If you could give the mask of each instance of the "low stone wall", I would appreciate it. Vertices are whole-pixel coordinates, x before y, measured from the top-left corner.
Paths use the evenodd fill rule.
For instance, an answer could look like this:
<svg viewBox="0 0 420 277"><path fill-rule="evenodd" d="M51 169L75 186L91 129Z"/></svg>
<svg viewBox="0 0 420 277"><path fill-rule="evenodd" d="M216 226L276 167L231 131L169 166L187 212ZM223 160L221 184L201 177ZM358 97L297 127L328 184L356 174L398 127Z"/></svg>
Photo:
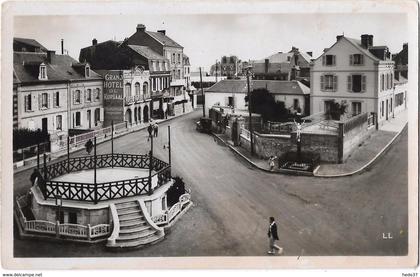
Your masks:
<svg viewBox="0 0 420 277"><path fill-rule="evenodd" d="M290 150L291 146L290 140L290 136L284 135L263 134L253 133L254 143L254 147L255 153L259 158L266 159L273 155L279 156L285 153ZM250 140L245 137L241 135L241 146L250 151Z"/></svg>
<svg viewBox="0 0 420 277"><path fill-rule="evenodd" d="M320 153L320 159L322 162L333 163L339 163L339 141L337 135L329 134L305 133L301 133L301 151L304 152ZM296 151L297 146L296 145L296 133L292 133L292 137L291 141L293 141L293 146L292 150Z"/></svg>
<svg viewBox="0 0 420 277"><path fill-rule="evenodd" d="M358 146L364 141L369 138L371 134L375 131L375 126L372 126L368 127L368 123L367 121L363 123L363 124L356 127L344 134L343 141L343 161L344 163L347 159Z"/></svg>

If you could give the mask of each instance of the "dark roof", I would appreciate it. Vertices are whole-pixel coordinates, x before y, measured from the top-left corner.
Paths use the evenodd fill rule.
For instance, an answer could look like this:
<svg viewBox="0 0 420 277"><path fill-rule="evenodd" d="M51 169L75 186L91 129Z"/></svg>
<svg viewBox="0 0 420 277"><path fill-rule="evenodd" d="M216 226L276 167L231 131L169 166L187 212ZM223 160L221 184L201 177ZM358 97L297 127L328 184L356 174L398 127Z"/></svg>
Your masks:
<svg viewBox="0 0 420 277"><path fill-rule="evenodd" d="M169 37L162 33L158 32L145 31L147 32L146 33L165 46L178 47L182 48L182 46L177 43Z"/></svg>
<svg viewBox="0 0 420 277"><path fill-rule="evenodd" d="M252 80L252 89L267 88L268 91L273 94L298 95L309 94L311 89L298 81L290 81L268 80ZM247 93L246 80L229 80L225 79L215 84L206 90L206 92L235 93Z"/></svg>
<svg viewBox="0 0 420 277"><path fill-rule="evenodd" d="M40 43L33 39L22 38L14 37L14 42L18 42L29 45L35 47L39 47L41 50L46 51L47 51L47 48L40 44Z"/></svg>
<svg viewBox="0 0 420 277"><path fill-rule="evenodd" d="M128 45L128 47L135 51L137 53L148 59L155 60L165 60L166 58L152 50L150 47L146 46L132 45Z"/></svg>
<svg viewBox="0 0 420 277"><path fill-rule="evenodd" d="M360 51L375 61L379 61L381 60L374 55L367 49L362 46L361 44L361 40L359 39L350 38L346 37L342 37L345 39L346 39L352 44Z"/></svg>
<svg viewBox="0 0 420 277"><path fill-rule="evenodd" d="M28 82L64 81L75 80L80 80L101 79L101 76L91 70L89 79L84 76L84 64L81 64L71 57L67 55L54 55L51 63L48 62L46 53L24 52L14 52L13 61L14 72L16 75L16 79L23 83ZM39 70L39 66L43 62L47 68L47 74L48 80L38 80Z"/></svg>

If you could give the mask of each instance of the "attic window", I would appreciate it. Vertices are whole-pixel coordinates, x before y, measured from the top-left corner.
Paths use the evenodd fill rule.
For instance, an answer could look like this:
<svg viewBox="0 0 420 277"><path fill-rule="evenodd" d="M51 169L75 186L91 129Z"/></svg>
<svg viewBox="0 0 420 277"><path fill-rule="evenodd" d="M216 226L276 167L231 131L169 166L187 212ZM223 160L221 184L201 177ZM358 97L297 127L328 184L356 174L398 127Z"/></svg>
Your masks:
<svg viewBox="0 0 420 277"><path fill-rule="evenodd" d="M85 77L90 77L90 69L89 65L86 65L85 68Z"/></svg>
<svg viewBox="0 0 420 277"><path fill-rule="evenodd" d="M41 80L45 80L49 79L47 77L47 69L45 64L43 63L41 63L39 69L39 74L38 79Z"/></svg>

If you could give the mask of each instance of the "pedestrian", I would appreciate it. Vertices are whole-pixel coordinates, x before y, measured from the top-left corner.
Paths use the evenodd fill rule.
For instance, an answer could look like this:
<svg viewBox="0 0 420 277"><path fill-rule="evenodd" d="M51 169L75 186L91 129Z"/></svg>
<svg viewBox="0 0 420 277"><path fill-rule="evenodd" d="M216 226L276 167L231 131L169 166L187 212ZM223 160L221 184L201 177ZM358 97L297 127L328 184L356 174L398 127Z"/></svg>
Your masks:
<svg viewBox="0 0 420 277"><path fill-rule="evenodd" d="M86 142L85 146L87 153L90 154L93 148L93 143L91 139L90 139Z"/></svg>
<svg viewBox="0 0 420 277"><path fill-rule="evenodd" d="M156 137L158 137L158 125L156 122L153 127L154 135Z"/></svg>
<svg viewBox="0 0 420 277"><path fill-rule="evenodd" d="M270 223L268 231L269 243L269 249L268 254L275 254L277 249L277 254L281 254L283 251L283 249L277 245L275 243L276 240L279 240L277 230L277 226L274 217L270 217L269 219Z"/></svg>
<svg viewBox="0 0 420 277"><path fill-rule="evenodd" d="M32 185L36 185L38 181L38 176L39 178L40 174L38 170L39 169L34 169L34 170L30 177L30 182L31 180Z"/></svg>
<svg viewBox="0 0 420 277"><path fill-rule="evenodd" d="M269 160L268 161L270 169L270 171L273 171L275 165L275 161L274 163L276 157L274 156L270 156Z"/></svg>
<svg viewBox="0 0 420 277"><path fill-rule="evenodd" d="M148 141L150 137L151 138L152 137L153 127L151 123L150 123L147 129L147 130L149 134Z"/></svg>

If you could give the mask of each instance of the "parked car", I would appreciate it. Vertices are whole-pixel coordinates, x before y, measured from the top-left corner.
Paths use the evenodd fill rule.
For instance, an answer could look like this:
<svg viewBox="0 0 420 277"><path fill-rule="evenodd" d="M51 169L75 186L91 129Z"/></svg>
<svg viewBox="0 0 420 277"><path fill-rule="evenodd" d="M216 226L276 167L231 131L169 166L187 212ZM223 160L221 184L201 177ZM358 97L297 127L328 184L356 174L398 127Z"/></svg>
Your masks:
<svg viewBox="0 0 420 277"><path fill-rule="evenodd" d="M201 117L199 121L196 122L196 130L200 132L207 133L211 133L211 127L212 123L211 119L206 117Z"/></svg>

